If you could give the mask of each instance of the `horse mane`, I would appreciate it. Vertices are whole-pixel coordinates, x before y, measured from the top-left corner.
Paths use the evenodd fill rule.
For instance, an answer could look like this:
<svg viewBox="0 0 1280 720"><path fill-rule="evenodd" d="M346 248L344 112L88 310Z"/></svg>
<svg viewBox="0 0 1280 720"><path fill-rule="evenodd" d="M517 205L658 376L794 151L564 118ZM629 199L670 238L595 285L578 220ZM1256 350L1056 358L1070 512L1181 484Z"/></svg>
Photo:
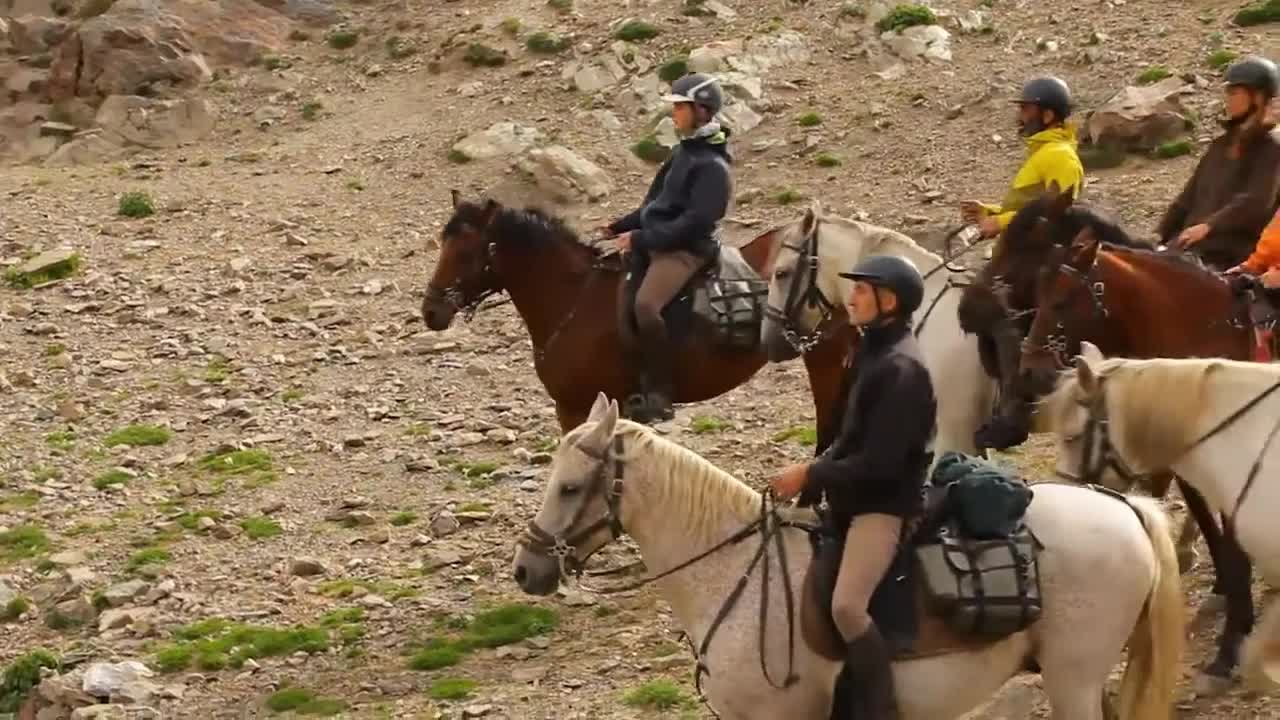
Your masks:
<svg viewBox="0 0 1280 720"><path fill-rule="evenodd" d="M598 244L586 239L571 227L566 220L535 206L527 206L520 208L499 204L496 212L488 222L488 232L500 241L510 241L517 238L534 245L547 245L554 244L580 248L590 251L598 258L616 254L616 250L612 245ZM459 203L444 230L446 236L459 233L464 225L479 227L484 224L485 204L464 201Z"/></svg>
<svg viewBox="0 0 1280 720"><path fill-rule="evenodd" d="M944 260L941 256L929 250L909 236L894 229L837 215L824 215L820 217L820 222L843 226L855 230L868 238L869 242L868 247L873 250L890 246L896 246L908 255L915 254L926 257L932 261L939 264ZM922 272L928 268L921 268Z"/></svg>
<svg viewBox="0 0 1280 720"><path fill-rule="evenodd" d="M1218 358L1165 358L1143 359L1112 357L1093 364L1094 373L1099 378L1108 380L1103 384L1113 416L1123 416L1125 421L1111 424L1119 433L1114 439L1136 465L1146 468L1164 467L1189 447L1197 438L1205 410L1211 405L1208 401L1210 381L1224 372L1265 375L1274 378L1280 366ZM1063 370L1057 388L1040 402L1052 428L1060 428L1084 399L1076 369Z"/></svg>

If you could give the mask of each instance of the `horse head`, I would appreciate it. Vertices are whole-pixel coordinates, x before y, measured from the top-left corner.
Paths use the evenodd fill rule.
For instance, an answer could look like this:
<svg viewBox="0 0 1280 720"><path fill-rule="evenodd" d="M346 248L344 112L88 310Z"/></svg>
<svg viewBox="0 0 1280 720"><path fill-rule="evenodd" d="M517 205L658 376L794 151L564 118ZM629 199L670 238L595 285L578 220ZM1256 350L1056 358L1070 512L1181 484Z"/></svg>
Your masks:
<svg viewBox="0 0 1280 720"><path fill-rule="evenodd" d="M524 592L537 595L548 595L556 590L562 577L570 572L581 571L588 557L618 536L621 531L617 494L620 490L614 482L613 466L621 460L614 456L613 441L619 418L618 403L599 393L586 421L564 436L556 452L541 507L521 540L513 562L513 577Z"/></svg>
<svg viewBox="0 0 1280 720"><path fill-rule="evenodd" d="M490 199L480 203L461 200L458 190L451 190L453 214L443 228L439 242L440 253L422 303L423 319L430 330L441 331L448 328L457 312L473 309L487 296L502 289L493 268L492 243L488 236L489 229L502 207L497 201Z"/></svg>
<svg viewBox="0 0 1280 720"><path fill-rule="evenodd" d="M1093 225L1085 225L1067 246L1054 246L1047 255L1045 263L1038 274L1035 290L1035 315L1027 336L1024 340L1019 364L1024 387L1038 396L1051 391L1059 370L1066 366L1072 338L1080 338L1097 335L1095 325L1107 314L1091 276L1102 242Z"/></svg>

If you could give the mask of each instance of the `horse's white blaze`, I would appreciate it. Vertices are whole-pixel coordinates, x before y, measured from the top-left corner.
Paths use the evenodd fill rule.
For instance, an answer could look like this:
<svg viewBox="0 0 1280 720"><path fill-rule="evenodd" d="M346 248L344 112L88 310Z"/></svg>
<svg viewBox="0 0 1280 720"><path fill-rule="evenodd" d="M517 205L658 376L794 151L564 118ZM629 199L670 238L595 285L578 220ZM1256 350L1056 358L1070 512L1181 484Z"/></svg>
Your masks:
<svg viewBox="0 0 1280 720"><path fill-rule="evenodd" d="M947 450L972 454L977 452L973 435L990 413L997 384L984 372L978 352L977 337L965 335L958 322L957 309L963 288L948 285L951 273L944 268L927 277L923 303L914 316L916 327L925 322L919 334L920 349L932 380L938 404L937 433L933 445L935 458ZM888 254L910 259L924 275L942 264L942 258L918 245L909 237L890 229L835 216L822 216L816 205L806 216L781 230L782 238L776 251L775 274L770 278L769 305L779 309L783 308L800 255L782 245L803 246L805 225L816 221L818 234L818 287L834 308L840 322L846 317L844 303L852 291L853 281L838 277L867 256ZM800 312L791 321L802 331L811 332L821 319L816 311ZM768 320L761 329L765 342L777 342L781 327Z"/></svg>
<svg viewBox="0 0 1280 720"><path fill-rule="evenodd" d="M913 720L956 718L984 703L1033 656L1039 663L1055 716L1075 720L1102 720L1101 692L1130 635L1146 638L1148 616L1175 617L1148 610L1169 608L1170 586L1176 610L1182 608L1176 566L1163 513L1154 502L1138 503L1151 529L1146 531L1130 507L1098 492L1069 485L1039 484L1028 512L1028 524L1045 545L1040 564L1044 611L1037 624L982 651L895 663L895 682L905 718ZM754 490L688 450L642 426L605 416L569 432L558 450L537 522L551 532L565 531L576 512L588 523L603 509L602 501L561 492L564 485L578 485L597 470L596 460L574 447L582 441L600 450L602 429L624 435L625 477L619 515L626 530L635 540L650 573L658 574L715 545L757 517L762 499ZM760 668L758 634L762 575L757 569L735 607L714 635L706 660L710 673L703 683L710 703L725 719L748 720L788 717L827 718L838 665L811 652L801 636L798 616L793 628L797 684L782 691L770 686ZM654 583L696 648L759 545L753 537ZM785 600L776 554L772 568L764 655L770 676L780 682L788 671ZM801 530L784 531L789 573L797 606L810 555L809 541ZM1142 668L1138 681L1149 684L1148 672L1176 675L1178 658L1143 657L1129 666ZM514 562L521 574L554 572L554 566L521 548ZM1170 711L1167 697L1132 714L1133 720L1164 720ZM1164 634L1182 637L1181 622L1162 625ZM1157 593L1162 578L1171 585Z"/></svg>

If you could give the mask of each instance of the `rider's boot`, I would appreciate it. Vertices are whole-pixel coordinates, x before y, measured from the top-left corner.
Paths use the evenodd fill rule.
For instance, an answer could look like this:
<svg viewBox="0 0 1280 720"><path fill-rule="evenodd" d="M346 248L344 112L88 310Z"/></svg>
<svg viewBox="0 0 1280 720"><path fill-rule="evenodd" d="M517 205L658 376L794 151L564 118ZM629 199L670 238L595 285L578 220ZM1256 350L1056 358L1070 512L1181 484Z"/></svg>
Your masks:
<svg viewBox="0 0 1280 720"><path fill-rule="evenodd" d="M1274 360L1273 351L1273 330L1267 329L1255 328L1255 341L1254 360L1258 362L1269 363Z"/></svg>
<svg viewBox="0 0 1280 720"><path fill-rule="evenodd" d="M846 667L851 675L852 711L849 720L899 720L900 716L895 690L891 665L891 656L887 645L877 627L873 623L862 635L847 646Z"/></svg>
<svg viewBox="0 0 1280 720"><path fill-rule="evenodd" d="M664 333L662 338L646 337L644 341L644 362L647 381L645 391L646 402L649 419L644 422L660 422L674 419L673 399L672 364L671 349Z"/></svg>

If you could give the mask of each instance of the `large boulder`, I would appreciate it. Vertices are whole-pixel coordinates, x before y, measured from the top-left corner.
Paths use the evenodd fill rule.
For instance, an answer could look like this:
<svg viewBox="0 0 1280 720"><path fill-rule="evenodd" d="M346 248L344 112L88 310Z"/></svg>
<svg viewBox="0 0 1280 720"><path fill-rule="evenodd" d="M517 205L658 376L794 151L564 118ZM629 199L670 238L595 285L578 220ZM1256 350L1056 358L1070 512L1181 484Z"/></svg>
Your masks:
<svg viewBox="0 0 1280 720"><path fill-rule="evenodd" d="M1085 132L1091 144L1146 151L1182 136L1191 127L1181 97L1194 91L1193 87L1177 77L1171 77L1151 85L1126 87L1111 97L1088 116Z"/></svg>
<svg viewBox="0 0 1280 720"><path fill-rule="evenodd" d="M613 184L607 173L596 164L562 146L553 145L548 147L532 149L517 162L517 168L536 185L548 192L557 202L568 202L579 199L598 200L612 192Z"/></svg>

